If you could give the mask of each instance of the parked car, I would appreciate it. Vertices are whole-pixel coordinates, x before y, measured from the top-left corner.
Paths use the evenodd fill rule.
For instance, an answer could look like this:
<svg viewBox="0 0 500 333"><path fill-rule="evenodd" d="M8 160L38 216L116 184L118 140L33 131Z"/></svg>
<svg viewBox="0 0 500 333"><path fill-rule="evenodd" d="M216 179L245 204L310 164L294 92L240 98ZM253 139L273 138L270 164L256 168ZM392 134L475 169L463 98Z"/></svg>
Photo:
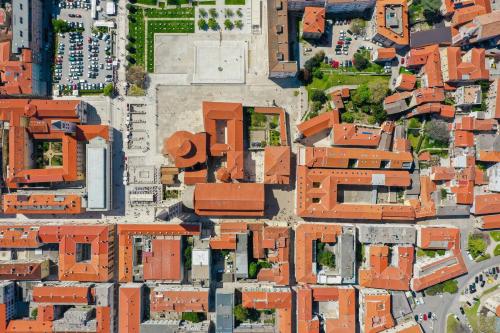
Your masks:
<svg viewBox="0 0 500 333"><path fill-rule="evenodd" d="M464 311L463 307L461 307L459 308L462 315L465 315L465 311Z"/></svg>

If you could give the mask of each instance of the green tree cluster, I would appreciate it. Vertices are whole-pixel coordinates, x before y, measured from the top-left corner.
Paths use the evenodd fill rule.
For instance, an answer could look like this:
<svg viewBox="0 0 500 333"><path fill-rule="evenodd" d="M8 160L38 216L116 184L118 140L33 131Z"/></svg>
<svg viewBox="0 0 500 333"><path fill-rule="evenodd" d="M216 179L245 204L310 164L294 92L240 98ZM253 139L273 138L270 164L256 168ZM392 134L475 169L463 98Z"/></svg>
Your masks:
<svg viewBox="0 0 500 333"><path fill-rule="evenodd" d="M106 85L103 90L103 93L105 96L112 97L112 96L114 92L114 85L111 83L110 83Z"/></svg>
<svg viewBox="0 0 500 333"><path fill-rule="evenodd" d="M259 261L257 262L253 261L249 264L249 268L248 273L250 279L255 279L262 268L271 268L272 266L271 264L265 261Z"/></svg>
<svg viewBox="0 0 500 333"><path fill-rule="evenodd" d="M204 313L196 312L183 312L182 315L182 320L189 321L189 322L198 323L206 319Z"/></svg>
<svg viewBox="0 0 500 333"><path fill-rule="evenodd" d="M486 250L487 246L487 244L482 235L478 234L470 234L468 238L468 250L474 259L484 254Z"/></svg>
<svg viewBox="0 0 500 333"><path fill-rule="evenodd" d="M430 138L438 142L439 143L447 144L448 143L450 138L450 134L448 129L448 125L445 121L439 120L434 119L426 123L425 130L425 134Z"/></svg>
<svg viewBox="0 0 500 333"><path fill-rule="evenodd" d="M240 322L250 321L254 322L258 320L260 316L259 312L254 309L245 308L240 304L239 304L234 307L233 311L234 317L236 321L242 323Z"/></svg>
<svg viewBox="0 0 500 333"><path fill-rule="evenodd" d="M458 281L456 280L448 280L425 289L425 294L428 295L432 296L441 293L447 293L454 294L458 292Z"/></svg>

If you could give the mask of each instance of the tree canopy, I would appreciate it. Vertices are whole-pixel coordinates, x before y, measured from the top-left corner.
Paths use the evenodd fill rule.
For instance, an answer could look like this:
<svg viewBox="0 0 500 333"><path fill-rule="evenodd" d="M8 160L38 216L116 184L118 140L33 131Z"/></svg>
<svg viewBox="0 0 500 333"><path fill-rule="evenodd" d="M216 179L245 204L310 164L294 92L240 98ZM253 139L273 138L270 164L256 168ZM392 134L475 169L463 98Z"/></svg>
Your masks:
<svg viewBox="0 0 500 333"><path fill-rule="evenodd" d="M425 133L432 139L438 142L443 143L448 143L449 141L450 136L447 123L441 120L438 120L434 119L426 123L425 129Z"/></svg>

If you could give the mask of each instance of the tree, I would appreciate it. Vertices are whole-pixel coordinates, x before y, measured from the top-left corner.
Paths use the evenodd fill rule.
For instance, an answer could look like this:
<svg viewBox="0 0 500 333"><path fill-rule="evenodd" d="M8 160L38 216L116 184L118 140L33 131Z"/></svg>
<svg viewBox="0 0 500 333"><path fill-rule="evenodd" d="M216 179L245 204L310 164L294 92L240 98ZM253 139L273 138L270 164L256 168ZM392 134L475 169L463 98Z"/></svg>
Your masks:
<svg viewBox="0 0 500 333"><path fill-rule="evenodd" d="M368 83L368 88L371 93L370 103L374 104L381 103L385 98L387 96L388 90L387 86L383 85L378 82L373 81Z"/></svg>
<svg viewBox="0 0 500 333"><path fill-rule="evenodd" d="M56 33L65 33L70 31L70 28L69 23L61 19L52 19L52 23L53 31Z"/></svg>
<svg viewBox="0 0 500 333"><path fill-rule="evenodd" d="M184 266L189 270L191 269L192 263L192 246L190 245L186 247L184 251Z"/></svg>
<svg viewBox="0 0 500 333"><path fill-rule="evenodd" d="M201 8L199 10L199 15L202 17L207 17L207 13L208 14L206 10L207 9Z"/></svg>
<svg viewBox="0 0 500 333"><path fill-rule="evenodd" d="M129 3L129 4L126 5L127 10L131 13L136 13L137 11L137 7Z"/></svg>
<svg viewBox="0 0 500 333"><path fill-rule="evenodd" d="M131 83L129 84L134 84L141 88L145 88L146 77L146 73L143 67L138 65L133 65L128 68L126 75L127 82Z"/></svg>
<svg viewBox="0 0 500 333"><path fill-rule="evenodd" d="M108 83L103 89L103 94L106 96L110 97L112 96L114 91L114 87L113 83Z"/></svg>
<svg viewBox="0 0 500 333"><path fill-rule="evenodd" d="M353 112L345 112L341 114L341 118L342 122L347 123L353 123L354 121L354 117L352 113Z"/></svg>
<svg viewBox="0 0 500 333"><path fill-rule="evenodd" d="M354 19L351 22L350 30L355 34L360 35L364 34L366 27L366 21L362 19L358 18Z"/></svg>
<svg viewBox="0 0 500 333"><path fill-rule="evenodd" d="M243 15L243 13L240 7L236 12L236 13L238 17L242 17Z"/></svg>
<svg viewBox="0 0 500 333"><path fill-rule="evenodd" d="M249 268L248 273L250 279L255 279L257 276L258 270L258 266L257 262L253 261L249 264Z"/></svg>
<svg viewBox="0 0 500 333"><path fill-rule="evenodd" d="M487 246L486 242L480 234L473 234L475 235L470 235L468 239L468 250L474 259L484 254L486 250Z"/></svg>
<svg viewBox="0 0 500 333"><path fill-rule="evenodd" d="M234 27L234 25L230 19L226 19L224 22L225 29L228 30L232 30Z"/></svg>
<svg viewBox="0 0 500 333"><path fill-rule="evenodd" d="M136 49L133 44L129 43L126 45L126 49L128 52L133 54L136 53Z"/></svg>
<svg viewBox="0 0 500 333"><path fill-rule="evenodd" d="M136 62L135 58L130 55L128 55L127 54L126 59L130 64L135 64Z"/></svg>
<svg viewBox="0 0 500 333"><path fill-rule="evenodd" d="M449 135L448 124L445 122L440 120L436 120L434 119L432 120L426 124L425 129L425 133L432 139L440 143L441 143L445 144L449 142L450 134Z"/></svg>
<svg viewBox="0 0 500 333"><path fill-rule="evenodd" d="M129 35L126 36L128 37L126 37L129 42L134 43L136 40L133 36Z"/></svg>
<svg viewBox="0 0 500 333"><path fill-rule="evenodd" d="M208 25L205 19L199 19L197 23L200 30L207 30L208 26Z"/></svg>
<svg viewBox="0 0 500 333"><path fill-rule="evenodd" d="M217 22L214 18L210 18L208 21L208 25L210 29L214 30L218 30L219 28L219 26Z"/></svg>
<svg viewBox="0 0 500 333"><path fill-rule="evenodd" d="M318 259L318 263L322 266L330 268L334 268L335 266L335 257L333 253L327 250L323 250L325 251L320 252Z"/></svg>
<svg viewBox="0 0 500 333"><path fill-rule="evenodd" d="M243 28L243 24L242 20L237 20L234 22L236 27L241 30Z"/></svg>
<svg viewBox="0 0 500 333"><path fill-rule="evenodd" d="M321 80L323 77L323 73L319 67L315 67L317 68L314 68L313 73L313 77Z"/></svg>
<svg viewBox="0 0 500 333"><path fill-rule="evenodd" d="M38 308L33 308L31 312L30 317L32 319L37 319L38 313Z"/></svg>
<svg viewBox="0 0 500 333"><path fill-rule="evenodd" d="M370 103L372 96L367 84L365 83L364 83L358 86L358 87L353 94L351 99L354 105L355 106L359 108L366 104Z"/></svg>
<svg viewBox="0 0 500 333"><path fill-rule="evenodd" d="M322 103L320 104L324 104L327 100L327 97L323 91L321 90L313 90L310 97L311 101L315 102L316 101Z"/></svg>
<svg viewBox="0 0 500 333"><path fill-rule="evenodd" d="M432 23L437 23L441 21L442 20L442 16L440 12L441 2L441 0L422 0L423 12L423 14L427 22Z"/></svg>
<svg viewBox="0 0 500 333"><path fill-rule="evenodd" d="M231 8L226 8L225 11L225 15L226 17L230 17L234 16L234 14L233 10L229 9Z"/></svg>
<svg viewBox="0 0 500 333"><path fill-rule="evenodd" d="M218 13L216 8L211 8L209 11L209 13L212 18L216 18L218 17Z"/></svg>
<svg viewBox="0 0 500 333"><path fill-rule="evenodd" d="M356 70L360 71L364 70L368 67L369 63L368 59L362 54L360 53L355 53L353 59L353 64L356 69Z"/></svg>
<svg viewBox="0 0 500 333"><path fill-rule="evenodd" d="M244 322L248 319L249 315L249 313L248 309L244 307L240 304L239 304L235 306L233 311L234 315L234 318L239 322Z"/></svg>

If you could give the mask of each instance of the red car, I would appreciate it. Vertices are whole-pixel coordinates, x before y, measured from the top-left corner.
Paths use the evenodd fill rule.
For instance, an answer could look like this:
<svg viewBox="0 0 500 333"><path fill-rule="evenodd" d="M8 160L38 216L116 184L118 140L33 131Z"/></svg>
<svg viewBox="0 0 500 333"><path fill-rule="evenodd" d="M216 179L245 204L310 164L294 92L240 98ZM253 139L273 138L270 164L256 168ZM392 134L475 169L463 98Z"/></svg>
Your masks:
<svg viewBox="0 0 500 333"><path fill-rule="evenodd" d="M337 43L338 45L342 45L345 43L342 41L338 41Z"/></svg>
<svg viewBox="0 0 500 333"><path fill-rule="evenodd" d="M402 66L403 64L404 66L405 60L405 59L406 58L402 57L400 62Z"/></svg>
<svg viewBox="0 0 500 333"><path fill-rule="evenodd" d="M427 321L428 317L426 313L424 313L423 316L424 321Z"/></svg>

